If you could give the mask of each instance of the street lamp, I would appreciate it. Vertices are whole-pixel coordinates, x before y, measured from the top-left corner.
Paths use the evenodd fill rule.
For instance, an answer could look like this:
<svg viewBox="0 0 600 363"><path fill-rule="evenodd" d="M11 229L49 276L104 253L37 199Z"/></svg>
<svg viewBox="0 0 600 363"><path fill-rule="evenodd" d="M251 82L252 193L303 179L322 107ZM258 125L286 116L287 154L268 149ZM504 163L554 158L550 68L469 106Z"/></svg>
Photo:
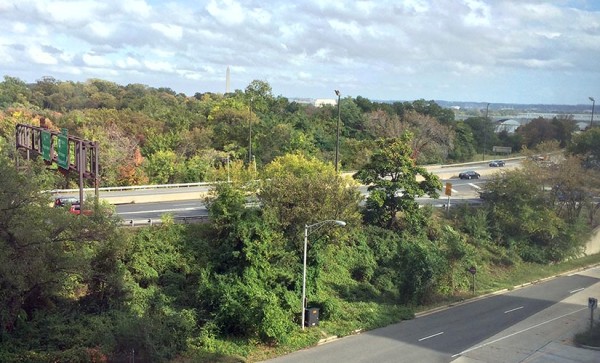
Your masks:
<svg viewBox="0 0 600 363"><path fill-rule="evenodd" d="M306 280L307 258L307 252L308 236L312 229L316 229L328 223L332 223L341 226L345 226L347 222L340 220L326 220L309 225L305 225L304 236L304 242L303 265L303 276L302 295L302 299L301 303L302 307L302 312L301 325L303 331L305 326L306 292Z"/></svg>
<svg viewBox="0 0 600 363"><path fill-rule="evenodd" d="M595 101L596 100L592 97L589 97L589 100L593 102L592 108L592 112L590 124L590 129L592 128L594 115Z"/></svg>
<svg viewBox="0 0 600 363"><path fill-rule="evenodd" d="M249 156L248 163L249 167L251 166L252 162L252 156L253 158L252 151L252 99L250 99L250 105L249 130Z"/></svg>
<svg viewBox="0 0 600 363"><path fill-rule="evenodd" d="M339 90L335 90L335 93L338 97L338 103L337 101L338 109L338 115L337 126L336 139L335 160L335 169L336 173L338 172L338 168L339 148L339 144L340 126L341 118L340 109L341 103L340 105L340 100L341 94Z"/></svg>
<svg viewBox="0 0 600 363"><path fill-rule="evenodd" d="M487 140L487 133L488 115L489 107L490 103L487 103L486 109L486 113L484 127L483 129L484 133L484 139L483 152L483 156L482 160L485 161L485 155Z"/></svg>

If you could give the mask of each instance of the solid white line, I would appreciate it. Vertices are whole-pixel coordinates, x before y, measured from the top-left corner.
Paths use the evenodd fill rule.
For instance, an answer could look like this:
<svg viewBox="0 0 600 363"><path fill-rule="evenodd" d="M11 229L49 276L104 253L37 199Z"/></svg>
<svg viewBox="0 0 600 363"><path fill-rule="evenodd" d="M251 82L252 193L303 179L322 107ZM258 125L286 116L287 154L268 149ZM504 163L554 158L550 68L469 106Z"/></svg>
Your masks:
<svg viewBox="0 0 600 363"><path fill-rule="evenodd" d="M532 326L522 330L513 333L508 335L478 346L465 350L452 356L454 358L461 355L481 348L508 338L535 328L540 326L562 318L579 312L589 308L585 307L580 309L579 309L570 313L565 314L549 320Z"/></svg>
<svg viewBox="0 0 600 363"><path fill-rule="evenodd" d="M153 210L141 211L123 212L119 213L119 215L132 214L154 213L176 212L179 211L187 211L196 210L199 208L176 208L178 209L173 209Z"/></svg>
<svg viewBox="0 0 600 363"><path fill-rule="evenodd" d="M442 334L445 332L440 332L420 339L417 341L421 341L429 339Z"/></svg>
<svg viewBox="0 0 600 363"><path fill-rule="evenodd" d="M525 307L521 306L504 312L505 314L508 313L524 308Z"/></svg>
<svg viewBox="0 0 600 363"><path fill-rule="evenodd" d="M573 290L568 293L572 294L583 290L586 288L582 288L574 290Z"/></svg>
<svg viewBox="0 0 600 363"><path fill-rule="evenodd" d="M472 187L473 187L477 189L481 189L482 188L472 183L467 184L470 185Z"/></svg>

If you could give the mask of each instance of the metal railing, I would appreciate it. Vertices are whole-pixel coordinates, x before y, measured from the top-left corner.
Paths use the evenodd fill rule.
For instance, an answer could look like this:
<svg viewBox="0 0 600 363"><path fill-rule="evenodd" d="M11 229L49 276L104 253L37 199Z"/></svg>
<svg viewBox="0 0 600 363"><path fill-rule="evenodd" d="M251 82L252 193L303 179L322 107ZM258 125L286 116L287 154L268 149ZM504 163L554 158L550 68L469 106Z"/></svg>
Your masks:
<svg viewBox="0 0 600 363"><path fill-rule="evenodd" d="M97 188L100 191L108 191L106 192L114 191L137 190L162 189L181 188L185 188L205 186L211 186L220 182L196 182L194 183L185 183L171 184L153 185L131 186L104 187ZM53 194L67 193L78 192L80 189L55 189L46 191ZM84 191L94 191L96 188L84 188Z"/></svg>

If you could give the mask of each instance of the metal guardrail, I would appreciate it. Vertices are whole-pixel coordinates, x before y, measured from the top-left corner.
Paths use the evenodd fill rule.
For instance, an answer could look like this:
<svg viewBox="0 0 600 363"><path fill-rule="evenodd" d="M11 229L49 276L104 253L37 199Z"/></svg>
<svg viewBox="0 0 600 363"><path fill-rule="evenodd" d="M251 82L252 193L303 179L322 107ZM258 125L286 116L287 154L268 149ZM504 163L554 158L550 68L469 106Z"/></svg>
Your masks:
<svg viewBox="0 0 600 363"><path fill-rule="evenodd" d="M122 225L127 227L146 226L159 225L163 223L161 219L154 219L148 218L150 219L136 219L138 220L131 219L123 220ZM208 221L209 217L208 215L196 215L194 216L174 217L173 220L177 223L189 224L192 223L199 223L203 222Z"/></svg>
<svg viewBox="0 0 600 363"><path fill-rule="evenodd" d="M184 188L204 186L211 186L220 182L196 182L194 183L183 183L173 184L153 185L131 186L105 187L101 187L97 189L100 191L108 191L106 192L114 191L137 190L162 189L180 188ZM55 189L46 191L53 194L68 193L79 192L79 189ZM95 188L84 188L84 191L95 191Z"/></svg>

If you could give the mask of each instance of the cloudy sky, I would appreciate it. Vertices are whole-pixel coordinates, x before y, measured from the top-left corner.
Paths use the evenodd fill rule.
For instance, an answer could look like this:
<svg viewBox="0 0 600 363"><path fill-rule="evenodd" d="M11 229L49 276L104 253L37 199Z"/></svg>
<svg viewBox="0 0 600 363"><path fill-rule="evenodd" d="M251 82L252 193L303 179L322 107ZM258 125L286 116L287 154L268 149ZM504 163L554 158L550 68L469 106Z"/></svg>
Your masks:
<svg viewBox="0 0 600 363"><path fill-rule="evenodd" d="M154 87L165 87L191 95L197 92L225 92L226 68L230 67L232 89L244 89L253 79L268 81L274 94L287 97L335 98L334 89L340 89L343 96L362 96L374 100L404 100L427 99L500 103L587 104L589 95L600 99L600 0L366 0L362 1L326 0L0 0L0 76L9 75L31 83L47 75L60 80L84 81L91 78L98 78L122 84L139 83Z"/></svg>

